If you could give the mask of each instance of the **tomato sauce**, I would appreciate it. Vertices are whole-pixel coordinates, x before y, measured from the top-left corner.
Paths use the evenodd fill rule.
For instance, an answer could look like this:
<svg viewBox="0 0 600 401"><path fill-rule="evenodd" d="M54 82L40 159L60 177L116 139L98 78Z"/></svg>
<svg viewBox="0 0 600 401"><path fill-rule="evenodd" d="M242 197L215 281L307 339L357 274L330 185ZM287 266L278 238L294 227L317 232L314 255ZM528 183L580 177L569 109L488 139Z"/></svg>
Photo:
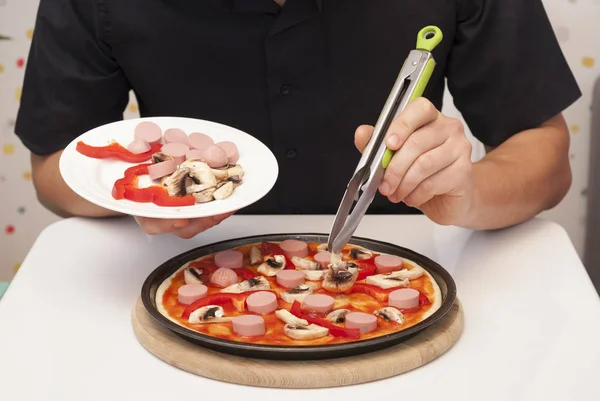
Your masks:
<svg viewBox="0 0 600 401"><path fill-rule="evenodd" d="M434 287L429 276L425 275L415 280L411 280L410 287L419 291L430 302L420 303L419 307L409 310L402 311L406 321L401 324L378 318L378 328L370 333L362 333L359 339L342 338L329 335L318 339L301 341L291 339L284 334L284 322L277 318L273 312L267 315L260 315L265 319L266 332L264 336L254 337L240 337L232 329L231 322L218 323L190 324L181 316L187 305L179 303L177 297L179 287L185 284L183 268L174 275L162 298L163 306L171 318L177 321L180 325L200 333L228 340L250 343L291 346L292 345L315 345L343 343L362 340L394 333L408 328L423 320L423 316L433 306L434 296ZM312 292L332 295L335 299L334 309L348 309L352 311L359 311L371 314L376 310L388 306L386 302L380 302L371 296L363 293L341 294L334 294L320 288ZM257 275L256 271L258 266L251 266L249 262L249 254L252 244L234 248L244 254L244 267ZM222 305L226 316L235 316L252 312L240 312L231 304ZM288 290L278 284L275 277L266 277L271 286L271 290L279 293ZM305 259L313 259L318 243L309 243L309 256ZM209 294L218 293L220 288L205 281L209 290ZM285 302L279 297L279 308L290 310L292 304ZM198 261L213 263L213 255L198 259ZM416 265L404 259L405 268L410 268ZM345 250L344 255L349 255L350 245ZM356 283L364 283L363 279ZM319 283L307 281L307 283ZM256 244L260 249L260 244Z"/></svg>

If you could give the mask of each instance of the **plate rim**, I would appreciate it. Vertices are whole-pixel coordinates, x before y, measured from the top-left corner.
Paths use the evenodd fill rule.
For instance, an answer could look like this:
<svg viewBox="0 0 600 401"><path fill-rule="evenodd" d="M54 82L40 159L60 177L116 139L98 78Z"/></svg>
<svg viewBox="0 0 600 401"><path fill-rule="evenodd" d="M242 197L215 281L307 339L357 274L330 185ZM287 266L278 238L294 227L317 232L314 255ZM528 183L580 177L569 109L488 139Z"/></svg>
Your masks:
<svg viewBox="0 0 600 401"><path fill-rule="evenodd" d="M429 327L441 319L449 312L457 298L457 289L455 281L451 275L443 266L424 255L410 249L385 241L377 240L359 236L353 236L348 243L361 246L355 242L366 242L378 246L391 248L400 253L406 254L408 259L417 263L432 275L441 277L444 283L438 283L443 298L440 307L431 315L424 320L404 330L374 338L336 344L297 346L279 346L275 345L246 343L219 338L196 332L179 325L162 315L156 307L155 300L156 288L170 275L188 261L225 249L229 246L238 246L254 242L274 240L279 242L284 239L314 237L327 238L327 234L312 232L301 233L281 233L259 234L228 239L199 246L179 254L162 263L149 274L142 285L140 296L145 309L153 319L158 324L183 338L187 341L199 346L212 347L231 350L236 352L223 351L219 352L237 355L241 352L249 352L255 354L261 354L264 359L284 359L281 357L295 354L293 359L311 359L319 358L318 353L340 353L344 356L355 355L371 351L361 349L381 346L387 344L391 346L411 337ZM442 285L446 285L446 295L443 294ZM307 357L298 358L298 354L306 355ZM166 277L158 281L165 273Z"/></svg>
<svg viewBox="0 0 600 401"><path fill-rule="evenodd" d="M278 161L272 150L264 143L252 135L238 128L229 125L214 121L190 117L168 116L151 116L147 117L131 118L114 121L91 128L72 139L64 149L59 159L59 172L66 185L80 197L97 206L119 213L140 217L163 219L184 219L209 217L241 210L261 200L273 190L279 177L280 169ZM204 123L221 127L227 130L231 130L249 138L258 148L262 148L265 154L270 159L271 169L273 177L271 184L264 189L260 195L253 200L240 202L238 206L212 212L203 211L202 204L196 204L192 206L181 207L175 206L162 207L154 210L132 210L131 206L108 205L81 188L73 184L79 182L70 174L68 166L71 166L77 153L76 146L78 142L95 130L125 123L132 124L148 121L159 121L161 120L185 120L191 123ZM183 208L181 212L176 211ZM71 164L67 165L70 160Z"/></svg>

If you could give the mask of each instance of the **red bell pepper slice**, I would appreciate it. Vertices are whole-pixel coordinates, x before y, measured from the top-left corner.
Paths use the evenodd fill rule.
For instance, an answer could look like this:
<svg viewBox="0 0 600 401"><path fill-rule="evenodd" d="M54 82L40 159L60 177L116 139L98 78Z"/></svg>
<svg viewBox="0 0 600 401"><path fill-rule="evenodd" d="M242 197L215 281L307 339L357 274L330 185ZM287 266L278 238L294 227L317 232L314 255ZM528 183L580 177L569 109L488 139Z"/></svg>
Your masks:
<svg viewBox="0 0 600 401"><path fill-rule="evenodd" d="M185 308L181 316L184 319L188 319L192 312L204 306L211 305L220 305L232 303L237 310L241 312L245 312L245 300L247 296L245 293L238 294L232 293L213 293L197 300Z"/></svg>
<svg viewBox="0 0 600 401"><path fill-rule="evenodd" d="M335 337L350 338L356 339L360 337L360 329L350 329L341 327L333 324L328 319L317 317L307 313L305 313L301 310L301 306L298 301L294 301L290 310L292 314L299 318L307 320L310 324L314 324L329 329L329 334Z"/></svg>
<svg viewBox="0 0 600 401"><path fill-rule="evenodd" d="M207 282L209 281L211 276L218 268L219 267L214 264L209 262L199 261L194 261L189 264L190 267L194 267L200 269L202 272L200 278L203 282Z"/></svg>
<svg viewBox="0 0 600 401"><path fill-rule="evenodd" d="M383 289L374 285L359 283L355 283L350 290L350 293L362 293L370 296L376 299L380 302L386 302L388 299L389 293L399 288L395 288Z"/></svg>
<svg viewBox="0 0 600 401"><path fill-rule="evenodd" d="M359 260L353 261L354 263L358 265L360 269L358 274L357 281L363 280L368 277L374 275L376 272L376 266L373 260L372 259L368 259L366 260Z"/></svg>
<svg viewBox="0 0 600 401"><path fill-rule="evenodd" d="M263 242L261 245L261 253L264 255L282 255L284 254L282 249L281 249L279 245L271 242Z"/></svg>
<svg viewBox="0 0 600 401"><path fill-rule="evenodd" d="M126 199L137 202L147 203L151 202L159 206L191 206L195 204L195 200L193 196L189 195L181 197L175 197L169 196L168 191L164 188L158 185L142 188L137 187L138 176L148 174L148 166L153 165L150 163L129 167L124 173L124 177L116 181L113 187L112 194L113 198L118 200L122 199Z"/></svg>
<svg viewBox="0 0 600 401"><path fill-rule="evenodd" d="M234 271L238 276L240 278L243 280L247 280L252 278L256 276L255 275L250 269L244 268L237 268L232 270L234 270Z"/></svg>
<svg viewBox="0 0 600 401"><path fill-rule="evenodd" d="M254 290L252 291L248 291L241 293L232 293L222 292L211 294L199 299L186 307L182 313L181 318L188 319L192 312L204 306L211 305L221 305L231 303L239 312L246 312L246 298L253 293L261 291L270 292L278 296L277 292L264 290Z"/></svg>
<svg viewBox="0 0 600 401"><path fill-rule="evenodd" d="M271 242L263 242L261 245L261 253L264 255L270 255L272 256L277 255L281 255L285 257L286 263L285 270L290 270L297 269L295 265L291 260L291 259L287 257L279 245Z"/></svg>
<svg viewBox="0 0 600 401"><path fill-rule="evenodd" d="M162 148L162 144L159 143L151 145L151 149L145 153L137 154L133 153L118 143L114 142L109 145L99 147L88 145L81 141L79 141L76 146L76 150L80 153L86 156L99 159L110 158L116 158L126 162L134 163L138 163L150 160L151 156Z"/></svg>

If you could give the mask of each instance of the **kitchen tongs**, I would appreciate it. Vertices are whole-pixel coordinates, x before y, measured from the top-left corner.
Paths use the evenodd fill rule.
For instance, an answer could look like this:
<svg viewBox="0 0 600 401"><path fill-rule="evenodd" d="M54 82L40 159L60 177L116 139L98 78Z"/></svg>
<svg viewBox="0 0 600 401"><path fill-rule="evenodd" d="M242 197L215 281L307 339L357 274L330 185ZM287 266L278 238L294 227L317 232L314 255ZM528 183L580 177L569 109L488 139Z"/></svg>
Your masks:
<svg viewBox="0 0 600 401"><path fill-rule="evenodd" d="M434 26L427 26L418 32L416 49L412 50L405 61L375 126L373 134L365 148L352 178L349 182L336 215L328 240L328 249L330 253L339 254L351 238L373 200L383 178L385 170L393 156L394 152L386 148L384 139L391 123L404 109L409 101L421 96L430 79L436 63L431 53L436 46L440 43L443 37L441 30Z"/></svg>

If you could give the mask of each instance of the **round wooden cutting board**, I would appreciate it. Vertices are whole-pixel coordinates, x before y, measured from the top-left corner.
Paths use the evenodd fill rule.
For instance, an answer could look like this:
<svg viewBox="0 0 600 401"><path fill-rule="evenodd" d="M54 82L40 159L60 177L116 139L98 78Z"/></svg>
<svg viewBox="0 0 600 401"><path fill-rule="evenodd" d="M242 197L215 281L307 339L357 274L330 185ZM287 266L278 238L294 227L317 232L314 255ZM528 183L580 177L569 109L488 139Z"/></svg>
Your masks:
<svg viewBox="0 0 600 401"><path fill-rule="evenodd" d="M139 298L132 313L132 323L135 334L142 345L152 354L171 365L197 375L224 382L260 387L308 389L345 386L369 382L395 376L422 366L443 354L457 341L463 330L463 311L459 299L442 319L408 340L402 343L380 351L355 356L325 360L303 361L282 361L251 359L220 353L200 347L185 340L159 325L147 312Z"/></svg>

